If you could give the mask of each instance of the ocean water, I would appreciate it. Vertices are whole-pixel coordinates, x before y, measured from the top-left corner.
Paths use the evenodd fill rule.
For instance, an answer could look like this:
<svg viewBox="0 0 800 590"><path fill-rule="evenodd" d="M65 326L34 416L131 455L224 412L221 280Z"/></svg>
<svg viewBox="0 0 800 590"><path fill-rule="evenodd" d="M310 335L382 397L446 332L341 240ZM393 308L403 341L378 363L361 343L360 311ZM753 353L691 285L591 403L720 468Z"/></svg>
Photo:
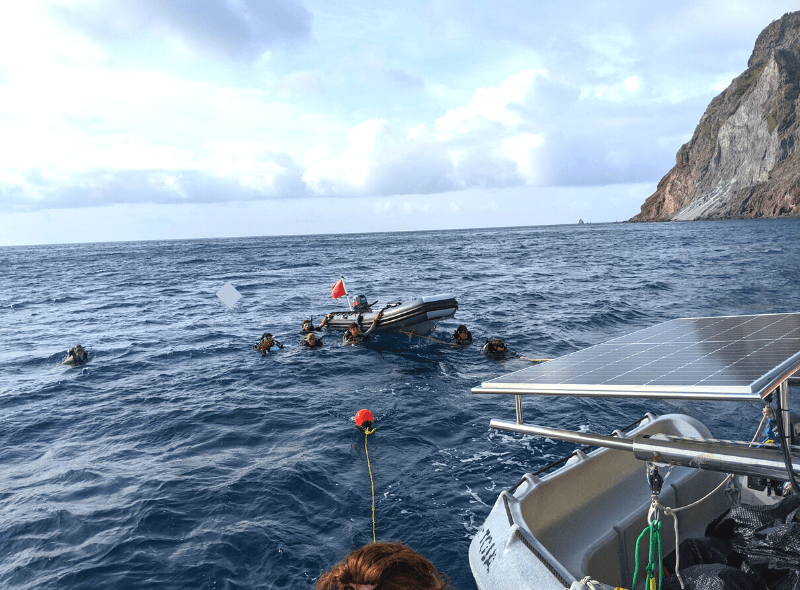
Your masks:
<svg viewBox="0 0 800 590"><path fill-rule="evenodd" d="M618 224L408 233L68 245L0 248L0 587L8 589L151 588L312 588L318 576L349 551L372 540L371 489L363 435L354 428L353 415L362 407L375 413L377 430L367 441L375 489L377 539L405 542L450 575L459 590L475 589L468 563L468 545L501 490L514 484L521 475L569 452L573 445L491 431L491 418L514 419L513 397L472 395L469 390L483 381L530 365L520 358L495 361L479 355L479 344L487 337L502 337L515 352L531 358L555 357L675 317L800 311L800 220L664 224ZM300 349L300 321L344 306L329 298L329 287L342 273L350 291L384 303L428 294L455 293L461 309L432 336L445 340L459 322L469 326L477 342L466 349L400 335L380 335L364 347L341 346L339 334L323 334L323 350ZM716 435L739 438L751 434L761 416L757 404L539 398L524 401L526 422L606 433L651 411L701 414ZM286 347L265 357L251 348L263 331L271 331ZM90 349L90 362L74 369L60 364L77 342ZM229 281L243 296L230 310L214 294Z"/></svg>

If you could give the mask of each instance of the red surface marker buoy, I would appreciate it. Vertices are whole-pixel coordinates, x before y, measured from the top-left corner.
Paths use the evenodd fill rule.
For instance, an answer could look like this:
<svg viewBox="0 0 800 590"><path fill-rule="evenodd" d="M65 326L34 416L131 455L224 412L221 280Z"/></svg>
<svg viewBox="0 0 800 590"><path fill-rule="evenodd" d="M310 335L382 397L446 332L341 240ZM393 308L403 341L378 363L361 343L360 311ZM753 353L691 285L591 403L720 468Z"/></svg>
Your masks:
<svg viewBox="0 0 800 590"><path fill-rule="evenodd" d="M355 422L357 427L362 430L366 429L371 428L374 421L374 416L369 410L365 409L360 409L355 415Z"/></svg>
<svg viewBox="0 0 800 590"><path fill-rule="evenodd" d="M361 431L365 433L364 447L369 471L372 494L372 521L373 543L376 543L375 505L375 492L374 483L367 444L367 439L369 435L375 432L375 429L371 427L375 419L372 413L366 409L360 409L355 415L354 420L356 425Z"/></svg>

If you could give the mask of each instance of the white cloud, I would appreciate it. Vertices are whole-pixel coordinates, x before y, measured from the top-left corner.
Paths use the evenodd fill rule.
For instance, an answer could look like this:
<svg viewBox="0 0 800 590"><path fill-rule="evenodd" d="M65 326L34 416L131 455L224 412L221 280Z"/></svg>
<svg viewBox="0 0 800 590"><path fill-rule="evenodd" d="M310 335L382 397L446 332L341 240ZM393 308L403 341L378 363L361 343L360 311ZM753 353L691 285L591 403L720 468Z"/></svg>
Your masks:
<svg viewBox="0 0 800 590"><path fill-rule="evenodd" d="M435 125L440 140L447 141L455 137L461 137L486 128L487 124L495 123L506 129L515 130L522 122L522 114L514 107L523 105L537 76L546 76L546 71L533 69L522 71L510 77L495 88L478 88L468 106L458 107L436 120Z"/></svg>
<svg viewBox="0 0 800 590"><path fill-rule="evenodd" d="M623 87L630 92L634 92L638 90L640 86L640 79L636 76L631 76L623 80Z"/></svg>
<svg viewBox="0 0 800 590"><path fill-rule="evenodd" d="M97 43L142 38L188 53L195 52L239 59L258 59L272 47L307 39L310 35L313 17L300 3L294 0L240 0L230 1L208 0L116 0L112 2L100 0L74 0L70 2L51 2L47 11L56 19L71 29L78 30Z"/></svg>
<svg viewBox="0 0 800 590"><path fill-rule="evenodd" d="M540 134L525 133L525 134L514 136L509 138L504 141L503 146L505 152L509 158L516 163L518 174L525 184L532 185L539 184L541 179L537 167L537 152L544 142L543 136Z"/></svg>
<svg viewBox="0 0 800 590"><path fill-rule="evenodd" d="M477 89L468 105L451 110L435 121L431 132L423 122L408 130L403 139L385 119L370 119L348 131L348 143L339 156L332 156L330 146L322 145L309 149L304 156L306 170L302 178L317 195L395 194L426 193L434 190L450 190L475 186L507 186L517 184L536 184L542 182L536 156L545 139L543 134L523 131L522 127L541 126L526 109L535 98L533 88L535 80L546 75L543 70L526 70L511 76L496 87L482 87Z"/></svg>
<svg viewBox="0 0 800 590"><path fill-rule="evenodd" d="M342 155L339 168L343 171L346 181L357 186L363 186L370 171L371 157L379 154L379 140L384 139L384 144L380 146L384 148L386 139L389 133L386 119L371 119L352 129L348 133L349 144Z"/></svg>
<svg viewBox="0 0 800 590"><path fill-rule="evenodd" d="M399 206L398 195L442 195L451 211L475 211L450 193L549 186L587 186L655 182L673 165L675 152L691 133L710 99L742 71L759 30L788 9L784 1L682 0L658 8L629 0L547 4L508 0L489 6L458 0L439 0L408 6L359 3L334 5L320 0L176 0L167 6L158 0L33 0L8 4L0 23L0 200L6 209L134 203L293 200L309 197L390 200L396 212L419 210Z"/></svg>
<svg viewBox="0 0 800 590"><path fill-rule="evenodd" d="M348 145L339 158L330 157L330 148L326 145L316 146L307 151L304 157L306 168L302 179L316 194L323 194L329 191L336 193L361 193L365 186L374 163L385 149L390 133L385 119L371 119L349 130L347 134Z"/></svg>

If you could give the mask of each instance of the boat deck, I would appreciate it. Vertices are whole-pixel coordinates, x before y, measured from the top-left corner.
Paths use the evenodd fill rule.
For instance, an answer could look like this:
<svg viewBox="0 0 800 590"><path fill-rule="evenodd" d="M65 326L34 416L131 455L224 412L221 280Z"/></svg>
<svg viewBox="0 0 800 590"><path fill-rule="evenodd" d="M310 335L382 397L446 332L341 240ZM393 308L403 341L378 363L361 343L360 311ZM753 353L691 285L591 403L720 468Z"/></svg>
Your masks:
<svg viewBox="0 0 800 590"><path fill-rule="evenodd" d="M785 461L777 449L714 440L706 427L692 416L670 415L643 424L627 437L599 435L524 424L522 401L525 395L540 395L761 402L777 392L778 418L786 433L786 445L792 445L787 381L800 367L800 313L675 319L481 384L472 393L515 395L517 423L492 420L489 425L497 429L604 447L587 455L580 452L560 470L541 478L526 475L523 484L502 493L470 548L470 563L480 590L561 588L587 576L613 586L629 587L633 576L635 543L646 524L652 491L646 477L646 462L670 463L673 467L662 467L662 476L669 470L658 500L662 505L685 507L712 491L730 471L737 474L737 490L755 503L771 502L766 494L757 495L742 484L747 475L786 480ZM703 536L707 524L731 505L729 497L719 491L704 502L680 513L680 539ZM665 555L674 548L671 519L666 518L663 550ZM793 470L800 474L800 464L793 460Z"/></svg>

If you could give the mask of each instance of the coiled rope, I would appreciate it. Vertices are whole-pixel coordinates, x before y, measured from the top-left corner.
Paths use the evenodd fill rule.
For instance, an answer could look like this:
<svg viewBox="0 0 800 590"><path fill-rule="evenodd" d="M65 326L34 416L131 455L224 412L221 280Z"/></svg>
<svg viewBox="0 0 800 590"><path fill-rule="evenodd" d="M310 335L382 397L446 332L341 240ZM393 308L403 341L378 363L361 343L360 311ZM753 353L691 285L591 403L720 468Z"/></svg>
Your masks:
<svg viewBox="0 0 800 590"><path fill-rule="evenodd" d="M663 581L662 554L661 532L662 524L662 520L654 520L644 529L637 539L635 553L635 568L633 582L631 588L635 588L639 570L639 551L640 543L646 533L649 533L649 554L648 563L646 567L646 574L649 584L648 586L649 590L656 590L656 569L658 572L658 583L657 588L660 590Z"/></svg>
<svg viewBox="0 0 800 590"><path fill-rule="evenodd" d="M367 428L364 430L365 434L365 450L370 478L372 494L372 523L373 543L376 543L376 533L375 510L375 498L374 483L369 456L367 444L367 440L369 435L375 432L375 428Z"/></svg>

